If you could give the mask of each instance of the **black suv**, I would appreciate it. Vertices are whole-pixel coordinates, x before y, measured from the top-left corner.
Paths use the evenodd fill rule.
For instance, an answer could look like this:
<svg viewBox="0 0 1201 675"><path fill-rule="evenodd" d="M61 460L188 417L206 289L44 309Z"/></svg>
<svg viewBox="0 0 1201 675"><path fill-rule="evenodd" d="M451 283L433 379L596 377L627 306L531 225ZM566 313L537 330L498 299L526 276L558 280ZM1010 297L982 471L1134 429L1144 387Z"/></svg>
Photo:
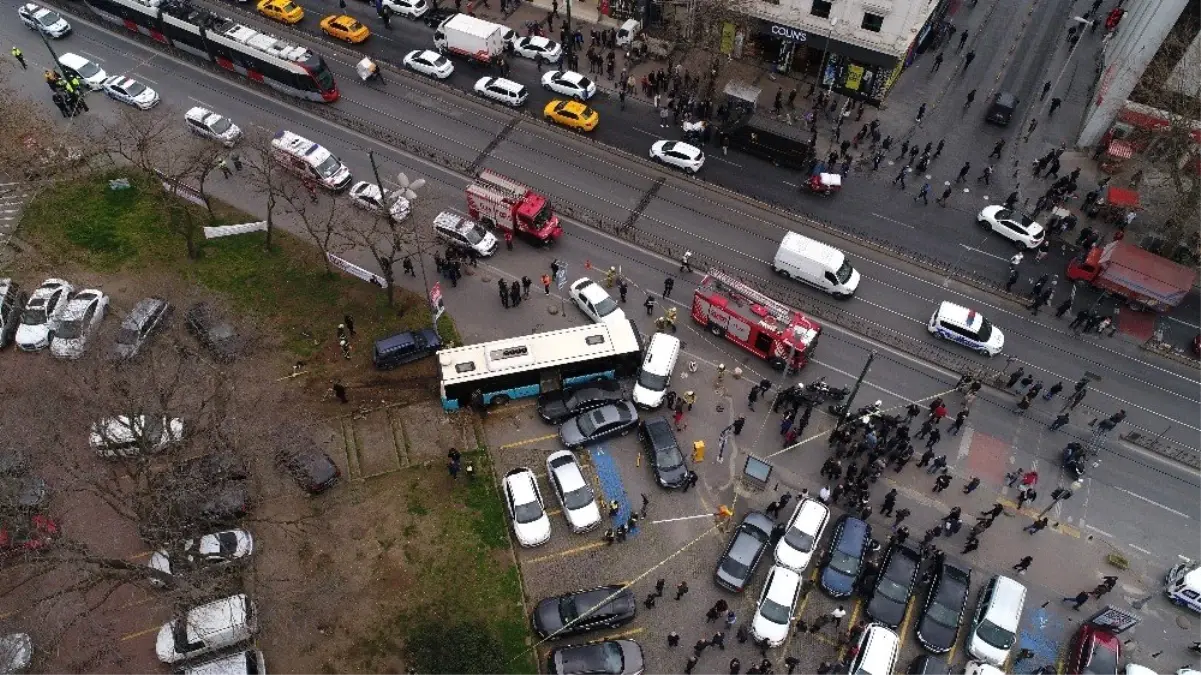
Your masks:
<svg viewBox="0 0 1201 675"><path fill-rule="evenodd" d="M187 328L216 361L223 363L233 362L240 354L244 347L244 341L231 323L222 319L208 303L201 302L193 305L188 309L185 318Z"/></svg>
<svg viewBox="0 0 1201 675"><path fill-rule="evenodd" d="M959 628L966 604L971 582L971 569L946 561L944 556L939 556L936 560L933 582L928 592L916 630L916 637L925 649L937 653L947 653L956 642Z"/></svg>
<svg viewBox="0 0 1201 675"><path fill-rule="evenodd" d="M888 547L871 596L866 607L867 615L877 622L894 629L902 622L907 609L908 603L915 589L918 572L921 565L921 554L908 544L893 544Z"/></svg>
<svg viewBox="0 0 1201 675"><path fill-rule="evenodd" d="M659 416L646 419L639 426L638 435L646 451L648 462L655 476L657 482L662 488L677 489L684 487L687 482L690 471L683 453L680 449L670 421L665 417Z"/></svg>

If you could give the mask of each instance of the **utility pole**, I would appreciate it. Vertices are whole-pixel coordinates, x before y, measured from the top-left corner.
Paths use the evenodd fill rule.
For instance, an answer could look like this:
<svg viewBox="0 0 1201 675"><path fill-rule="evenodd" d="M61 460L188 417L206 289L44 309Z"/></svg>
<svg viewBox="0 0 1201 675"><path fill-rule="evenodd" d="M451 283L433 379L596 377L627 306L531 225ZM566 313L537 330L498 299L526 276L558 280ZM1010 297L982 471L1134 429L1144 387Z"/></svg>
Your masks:
<svg viewBox="0 0 1201 675"><path fill-rule="evenodd" d="M860 388L877 353L874 349L869 355L867 360L847 399L838 421L838 426L842 426L846 421L850 413L855 398Z"/></svg>
<svg viewBox="0 0 1201 675"><path fill-rule="evenodd" d="M574 52L575 44L572 21L572 0L565 0L566 18L566 26L567 24L566 37L562 57L563 61L559 64L563 70L574 70L572 63L572 56ZM599 13L599 0L598 1L598 15Z"/></svg>
<svg viewBox="0 0 1201 675"><path fill-rule="evenodd" d="M435 318L436 310L432 305L430 295L430 288L424 261L424 253L420 241L420 235L415 235L417 261L421 271L425 301L430 307L431 326L437 331L437 326ZM387 218L391 229L400 225L392 221L388 195L380 176L373 150L368 150L369 160L376 183L380 191L381 208L383 209L382 217ZM410 203L410 213L415 215L417 195L414 190L424 185L424 179L418 179L410 184L403 172L400 176L403 195Z"/></svg>

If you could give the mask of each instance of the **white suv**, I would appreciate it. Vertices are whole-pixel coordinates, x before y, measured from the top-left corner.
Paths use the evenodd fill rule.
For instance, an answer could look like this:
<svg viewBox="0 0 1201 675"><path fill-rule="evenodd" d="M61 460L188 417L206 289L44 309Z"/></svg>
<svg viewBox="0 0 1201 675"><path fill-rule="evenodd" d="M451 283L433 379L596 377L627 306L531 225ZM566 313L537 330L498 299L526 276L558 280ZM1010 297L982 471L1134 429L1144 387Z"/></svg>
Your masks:
<svg viewBox="0 0 1201 675"><path fill-rule="evenodd" d="M21 315L21 323L16 332L15 340L19 348L24 351L38 351L49 346L52 335L57 329L65 313L73 288L71 284L61 279L51 278L44 281L32 294Z"/></svg>

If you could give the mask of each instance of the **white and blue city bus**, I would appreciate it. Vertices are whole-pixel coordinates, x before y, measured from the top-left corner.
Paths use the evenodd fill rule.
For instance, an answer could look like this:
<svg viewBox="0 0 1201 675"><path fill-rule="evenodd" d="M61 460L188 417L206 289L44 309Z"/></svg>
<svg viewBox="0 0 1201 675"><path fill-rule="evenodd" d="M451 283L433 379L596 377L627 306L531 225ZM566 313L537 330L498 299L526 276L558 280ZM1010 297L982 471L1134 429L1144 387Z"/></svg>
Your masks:
<svg viewBox="0 0 1201 675"><path fill-rule="evenodd" d="M627 321L574 327L439 351L442 402L445 409L455 410L472 404L473 399L480 405L499 405L514 399L535 396L541 393L600 379L613 379L635 375L641 363L643 346L642 337L632 322Z"/></svg>

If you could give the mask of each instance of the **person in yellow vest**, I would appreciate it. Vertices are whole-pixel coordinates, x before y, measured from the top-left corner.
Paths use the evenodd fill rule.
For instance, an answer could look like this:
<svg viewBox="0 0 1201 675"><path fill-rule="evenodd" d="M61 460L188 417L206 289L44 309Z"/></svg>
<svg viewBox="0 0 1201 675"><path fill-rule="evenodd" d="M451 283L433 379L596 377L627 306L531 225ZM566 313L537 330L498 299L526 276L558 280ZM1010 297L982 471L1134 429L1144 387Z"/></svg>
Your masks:
<svg viewBox="0 0 1201 675"><path fill-rule="evenodd" d="M11 50L12 56L18 61L21 66L23 70L27 69L27 65L24 59L22 51L17 47L13 46Z"/></svg>

